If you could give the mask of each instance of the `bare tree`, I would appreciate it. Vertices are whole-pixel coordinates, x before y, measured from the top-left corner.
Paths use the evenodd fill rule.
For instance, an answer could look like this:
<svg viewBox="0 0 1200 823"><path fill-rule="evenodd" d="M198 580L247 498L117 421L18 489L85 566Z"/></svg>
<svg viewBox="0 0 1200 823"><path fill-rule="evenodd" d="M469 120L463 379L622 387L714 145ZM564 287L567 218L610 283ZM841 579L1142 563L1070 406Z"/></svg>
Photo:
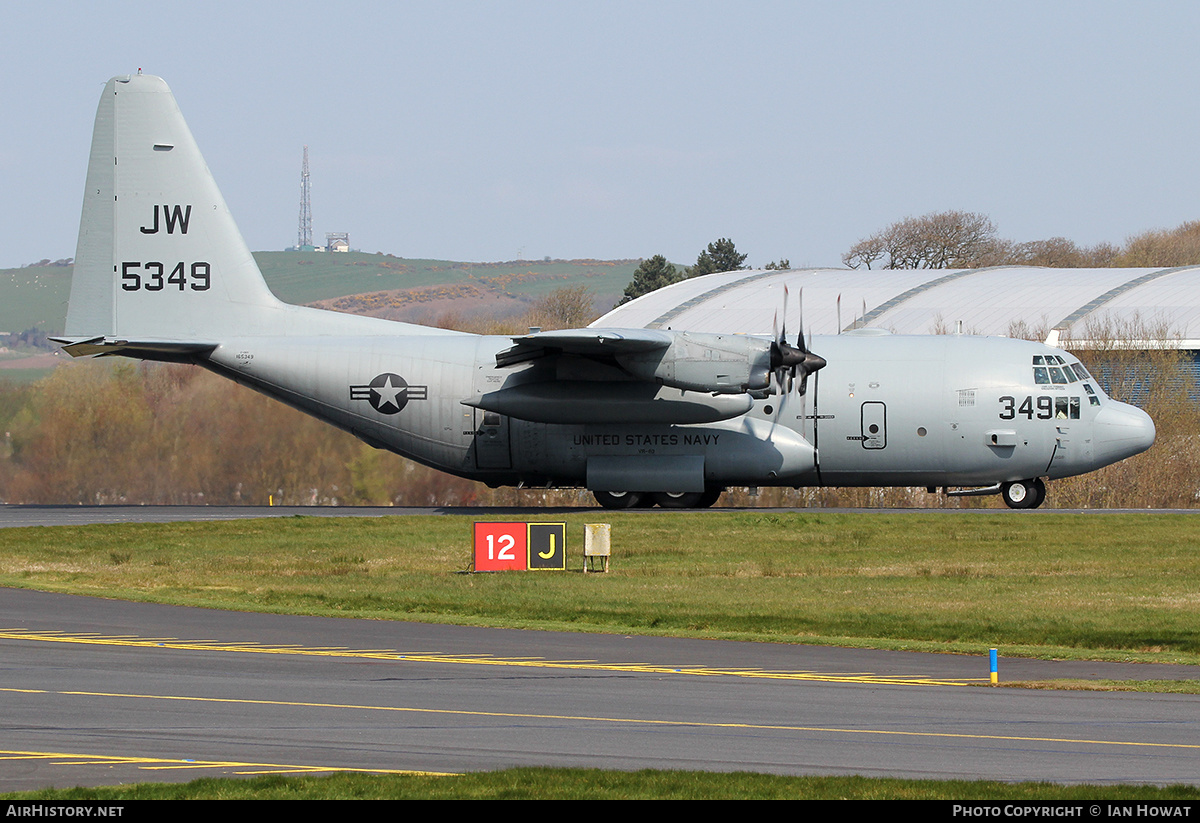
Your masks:
<svg viewBox="0 0 1200 823"><path fill-rule="evenodd" d="M1108 243L1101 243L1091 247L1082 247L1067 238L1053 237L1045 240L1030 241L1013 245L1004 262L1008 264L1062 268L1088 268L1111 267L1120 250Z"/></svg>
<svg viewBox="0 0 1200 823"><path fill-rule="evenodd" d="M987 216L972 212L948 211L906 218L855 244L843 257L843 262L851 268L872 268L880 262L885 269L924 269L963 268L994 264L1003 258L1008 245L996 237L996 228Z"/></svg>
<svg viewBox="0 0 1200 823"><path fill-rule="evenodd" d="M1200 221L1189 221L1172 230L1151 230L1130 238L1113 265L1133 267L1167 267L1200 264Z"/></svg>
<svg viewBox="0 0 1200 823"><path fill-rule="evenodd" d="M533 309L532 316L541 322L534 325L547 329L581 328L596 317L594 306L594 296L586 285L571 287L565 287L554 291L538 300Z"/></svg>

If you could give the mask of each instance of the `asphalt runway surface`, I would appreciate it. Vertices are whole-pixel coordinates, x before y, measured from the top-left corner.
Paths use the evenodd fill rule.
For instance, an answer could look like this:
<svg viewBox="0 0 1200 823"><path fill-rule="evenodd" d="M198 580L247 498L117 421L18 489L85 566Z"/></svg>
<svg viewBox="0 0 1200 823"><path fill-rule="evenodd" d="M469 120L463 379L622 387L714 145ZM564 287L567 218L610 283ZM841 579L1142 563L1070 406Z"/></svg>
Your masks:
<svg viewBox="0 0 1200 823"><path fill-rule="evenodd" d="M203 776L324 773L341 770L453 773L527 765L756 771L774 773L1111 783L1200 783L1200 696L990 688L987 658L770 644L486 629L393 622L249 614L0 589L0 792L43 787L188 780ZM1001 681L1059 678L1167 679L1195 677L1192 667L1001 659Z"/></svg>

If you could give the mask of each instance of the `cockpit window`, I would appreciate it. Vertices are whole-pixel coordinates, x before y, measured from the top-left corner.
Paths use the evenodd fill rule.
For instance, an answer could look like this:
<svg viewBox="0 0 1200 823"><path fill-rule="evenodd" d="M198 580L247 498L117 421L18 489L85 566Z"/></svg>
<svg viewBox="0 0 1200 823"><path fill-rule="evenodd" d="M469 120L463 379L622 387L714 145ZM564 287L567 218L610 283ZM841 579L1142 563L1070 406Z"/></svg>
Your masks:
<svg viewBox="0 0 1200 823"><path fill-rule="evenodd" d="M1035 384L1069 384L1091 379L1090 373L1078 362L1068 362L1061 355L1032 355L1033 372Z"/></svg>

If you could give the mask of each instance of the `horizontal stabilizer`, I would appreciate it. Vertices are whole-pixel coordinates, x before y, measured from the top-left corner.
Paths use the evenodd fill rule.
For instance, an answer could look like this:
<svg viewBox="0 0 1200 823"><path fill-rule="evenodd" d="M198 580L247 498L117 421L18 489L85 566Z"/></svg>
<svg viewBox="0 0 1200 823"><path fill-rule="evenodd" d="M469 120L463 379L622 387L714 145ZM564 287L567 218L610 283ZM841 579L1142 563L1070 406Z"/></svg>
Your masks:
<svg viewBox="0 0 1200 823"><path fill-rule="evenodd" d="M89 338L49 338L54 342L62 344L63 350L73 357L90 356L112 356L119 355L168 362L194 362L207 356L216 348L217 343L211 342L156 340L127 340L101 336Z"/></svg>

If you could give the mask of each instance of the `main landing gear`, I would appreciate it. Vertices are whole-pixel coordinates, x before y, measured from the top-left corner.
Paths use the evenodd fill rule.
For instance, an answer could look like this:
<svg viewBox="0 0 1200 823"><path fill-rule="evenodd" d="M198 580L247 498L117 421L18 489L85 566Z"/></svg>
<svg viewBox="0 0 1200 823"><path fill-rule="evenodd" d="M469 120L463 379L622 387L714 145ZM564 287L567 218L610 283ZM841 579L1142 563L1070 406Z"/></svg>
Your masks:
<svg viewBox="0 0 1200 823"><path fill-rule="evenodd" d="M1039 478L1030 480L1016 481L1002 484L1000 493L1006 505L1011 508L1018 509L1030 509L1037 508L1044 501L1046 490L1044 481Z"/></svg>
<svg viewBox="0 0 1200 823"><path fill-rule="evenodd" d="M718 499L725 489L717 488L699 492L685 492L681 493L669 492L627 492L593 491L594 497L603 508L615 510L652 507L656 504L663 508L684 509L704 508L711 507Z"/></svg>

